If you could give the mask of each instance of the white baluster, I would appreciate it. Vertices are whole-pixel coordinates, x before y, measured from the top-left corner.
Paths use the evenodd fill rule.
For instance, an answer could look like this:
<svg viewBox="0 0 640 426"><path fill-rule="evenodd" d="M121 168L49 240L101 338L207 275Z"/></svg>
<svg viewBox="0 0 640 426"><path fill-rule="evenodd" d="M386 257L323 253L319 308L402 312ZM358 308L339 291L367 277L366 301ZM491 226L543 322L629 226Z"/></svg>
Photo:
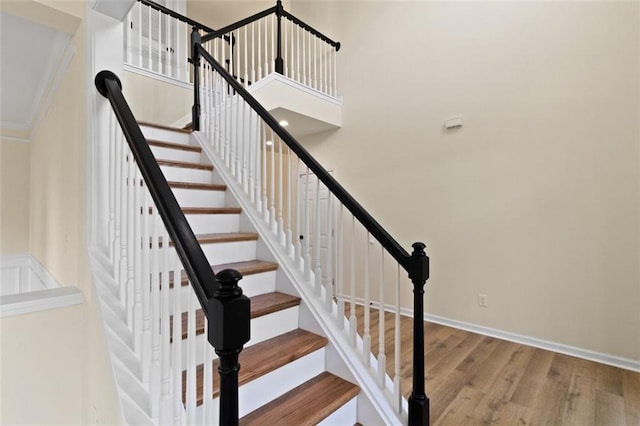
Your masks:
<svg viewBox="0 0 640 426"><path fill-rule="evenodd" d="M356 346L357 330L356 304L355 301L356 286L355 277L355 237L356 239L355 230L355 218L352 214L352 225L350 255L350 305L349 334L351 345Z"/></svg>
<svg viewBox="0 0 640 426"><path fill-rule="evenodd" d="M203 383L203 406L202 425L205 426L214 424L213 409L214 402L212 398L213 392L213 348L205 338L203 345L203 358L204 362L202 371L203 377L202 379ZM209 321L205 317L204 326L204 336L208 336Z"/></svg>
<svg viewBox="0 0 640 426"><path fill-rule="evenodd" d="M267 193L267 188L268 184L267 177L267 155L269 147L268 148L267 142L266 125L261 121L262 135L261 139L262 143L262 154L261 152L262 165L262 215L264 219L267 224L269 223L269 209Z"/></svg>
<svg viewBox="0 0 640 426"><path fill-rule="evenodd" d="M402 413L402 399L401 360L401 328L400 305L400 296L401 268L398 263L395 287L395 300L394 343L394 397L393 399L395 407L397 413Z"/></svg>
<svg viewBox="0 0 640 426"><path fill-rule="evenodd" d="M275 42L276 34L275 23L276 19L275 15L271 15L271 32L270 36L271 44L271 58L270 63L271 73L275 72L275 60L276 56L275 51Z"/></svg>
<svg viewBox="0 0 640 426"><path fill-rule="evenodd" d="M186 310L188 314L187 325L187 389L186 398L187 424L196 424L197 394L196 351L196 306L197 304L194 291L190 291L188 305ZM193 288L191 281L189 281L189 288ZM178 317L178 321L181 321L181 317ZM174 321L177 319L174 316Z"/></svg>
<svg viewBox="0 0 640 426"><path fill-rule="evenodd" d="M378 384L381 388L385 388L386 368L385 339L385 314L384 291L384 272L385 250L381 245L381 251L379 267L379 329L378 338L379 342L378 357L378 364L377 368L378 372Z"/></svg>
<svg viewBox="0 0 640 426"><path fill-rule="evenodd" d="M257 211L262 213L262 208L261 187L262 183L261 178L262 141L260 137L260 118L257 113L253 112L254 121L252 127L254 136L252 139L252 144L255 150L254 162L255 168L254 200Z"/></svg>
<svg viewBox="0 0 640 426"><path fill-rule="evenodd" d="M313 37L313 87L317 89L318 89L318 69L317 64L318 60L317 47L317 43L318 39L314 34Z"/></svg>
<svg viewBox="0 0 640 426"><path fill-rule="evenodd" d="M245 194L249 195L249 173L250 161L249 157L250 153L250 114L251 110L249 106L241 96L238 96L238 100L242 105L242 118L241 122L242 128L243 152L243 168L242 179L243 190Z"/></svg>
<svg viewBox="0 0 640 426"><path fill-rule="evenodd" d="M182 266L177 257L176 253L169 245L169 237L166 233L163 237L163 247L166 247L169 254L169 262L172 266L173 278L175 297L173 297L173 322L171 334L172 350L173 385L174 407L173 411L174 417L174 424L181 424L182 414L184 410L183 401L183 372L182 349L182 297L180 297L182 282L181 278Z"/></svg>
<svg viewBox="0 0 640 426"><path fill-rule="evenodd" d="M247 32L247 26L245 26L244 29L244 81L243 85L247 88L249 84L248 63L248 56L247 39L248 41Z"/></svg>
<svg viewBox="0 0 640 426"><path fill-rule="evenodd" d="M242 128L241 103L241 97L235 92L233 102L235 106L234 111L234 130L233 128L234 134L231 143L235 145L236 153L236 171L235 176L238 182L242 184L242 140L241 136Z"/></svg>
<svg viewBox="0 0 640 426"><path fill-rule="evenodd" d="M127 312L128 324L132 331L134 330L133 323L134 287L134 272L135 230L134 223L136 215L135 212L135 183L134 185L135 177L134 172L135 166L130 149L128 152L127 198L126 212L127 216L127 228L126 232L127 238L127 259L126 263L127 267L126 291L127 295Z"/></svg>
<svg viewBox="0 0 640 426"><path fill-rule="evenodd" d="M343 213L344 207L342 203L340 203L336 220L337 225L335 242L336 246L336 284L337 306L337 322L340 329L344 329L345 315L345 304L344 283L345 279L344 272L344 248L343 225Z"/></svg>
<svg viewBox="0 0 640 426"><path fill-rule="evenodd" d="M154 270L158 273L157 278L161 279L160 286L154 290L160 293L161 299L161 306L159 320L156 319L154 326L159 334L160 346L160 401L159 424L167 424L172 421L174 405L171 402L171 330L169 326L171 313L170 301L169 260L169 247L167 243L161 248L158 242L162 239L165 243L169 239L163 224L161 222L159 215L155 215L154 234L155 266ZM179 298L179 293L180 285L174 281L173 292L175 298ZM175 399L181 399L181 394L177 394ZM176 367L175 374L178 374L180 369Z"/></svg>
<svg viewBox="0 0 640 426"><path fill-rule="evenodd" d="M305 280L310 280L311 276L311 258L310 235L310 218L309 195L309 179L310 171L308 165L306 168L303 198L303 204L304 208L303 212L304 226L304 274Z"/></svg>
<svg viewBox="0 0 640 426"><path fill-rule="evenodd" d="M322 57L323 61L323 66L324 70L323 77L324 75L323 82L323 92L330 95L330 91L328 83L329 77L328 78L329 62L331 45L327 43L324 43L324 53Z"/></svg>
<svg viewBox="0 0 640 426"><path fill-rule="evenodd" d="M308 44L308 62L309 60L308 69L308 84L310 87L314 87L314 80L313 63L314 65L313 58L313 47L312 47L314 36L309 32L307 32Z"/></svg>
<svg viewBox="0 0 640 426"><path fill-rule="evenodd" d="M142 45L142 5L141 3L137 3L138 7L138 23L137 27L138 43L138 67L143 68Z"/></svg>
<svg viewBox="0 0 640 426"><path fill-rule="evenodd" d="M302 245L300 238L303 232L302 227L302 206L303 196L299 180L299 172L301 163L299 157L296 160L296 166L295 170L292 170L293 178L295 181L297 205L296 208L295 234L294 249L294 259L299 266L303 260Z"/></svg>
<svg viewBox="0 0 640 426"><path fill-rule="evenodd" d="M164 15L166 19L165 26L167 33L166 41L167 45L165 50L166 52L165 66L166 70L166 74L171 77L176 77L172 63L174 59L174 52L172 52L173 47L172 38L172 28L175 24L174 23L179 21L171 19L170 15Z"/></svg>
<svg viewBox="0 0 640 426"><path fill-rule="evenodd" d="M235 34L236 34L236 38L237 44L235 49L236 57L234 68L236 80L239 83L241 83L241 71L240 50L241 45L240 42L240 30L238 29Z"/></svg>
<svg viewBox="0 0 640 426"><path fill-rule="evenodd" d="M141 269L141 280L143 325L142 332L142 347L143 383L151 383L152 354L151 317L152 313L151 288L151 253L150 249L151 239L151 229L150 218L151 198L145 184L140 189L142 210L141 215L141 250L142 262L136 266ZM152 403L152 415L156 412ZM154 389L151 389L153 394Z"/></svg>
<svg viewBox="0 0 640 426"><path fill-rule="evenodd" d="M108 119L108 147L109 151L108 160L108 216L108 232L107 239L109 260L114 263L115 257L115 251L114 247L115 239L115 184L116 180L115 171L115 164L116 160L115 156L117 128L118 124L114 114L110 111Z"/></svg>
<svg viewBox="0 0 640 426"><path fill-rule="evenodd" d="M371 286L369 272L370 244L370 235L368 231L366 234L365 246L366 246L365 252L364 273L364 324L363 347L363 360L365 365L369 368L370 362L371 347L370 324L370 288Z"/></svg>
<svg viewBox="0 0 640 426"><path fill-rule="evenodd" d="M333 73L334 77L333 84L333 96L337 98L337 51L334 47L333 52L333 59L334 57L333 64Z"/></svg>
<svg viewBox="0 0 640 426"><path fill-rule="evenodd" d="M157 45L158 53L157 68L157 72L162 75L162 50L163 52L162 45L162 14L161 12L157 12L158 18L158 30L157 34L158 38Z"/></svg>
<svg viewBox="0 0 640 426"><path fill-rule="evenodd" d="M262 37L261 23L262 19L257 21L258 27L258 45L257 43L258 51L258 80L259 80L263 77L262 68ZM265 57L266 55L266 47L265 49ZM265 63L266 65L266 61L265 59ZM265 42L266 44L266 39Z"/></svg>
<svg viewBox="0 0 640 426"><path fill-rule="evenodd" d="M255 125L256 119L256 112L247 105L248 117L246 125L248 128L248 138L247 142L249 150L248 161L248 167L249 173L248 186L246 190L250 198L251 204L256 205L256 191L255 193L256 178L255 174L256 170L256 150L257 146L256 129Z"/></svg>
<svg viewBox="0 0 640 426"><path fill-rule="evenodd" d="M277 234L277 227L276 208L275 203L276 199L275 186L275 155L276 143L275 136L272 130L270 128L268 131L270 135L269 137L272 142L270 149L270 191L269 195L270 199L270 205L269 216L271 231Z"/></svg>
<svg viewBox="0 0 640 426"><path fill-rule="evenodd" d="M285 241L285 235L283 217L283 206L284 202L283 181L284 177L283 168L283 157L284 145L282 140L277 136L279 150L278 153L278 205L277 228L277 235L281 243L284 247Z"/></svg>
<svg viewBox="0 0 640 426"><path fill-rule="evenodd" d="M292 154L291 149L287 146L287 213L286 232L285 239L287 246L289 256L293 257L294 253L292 241L293 236L292 231L292 195L293 191L292 160L291 162Z"/></svg>
<svg viewBox="0 0 640 426"><path fill-rule="evenodd" d="M289 69L288 46L288 32L287 25L288 19L281 19L282 31L283 36L284 40L284 48L282 51L284 66L283 72L285 76L290 77L289 73Z"/></svg>
<svg viewBox="0 0 640 426"><path fill-rule="evenodd" d="M310 82L307 71L308 68L307 63L308 62L307 57L308 56L307 51L308 40L307 42L308 34L303 27L302 38L302 52L303 74L303 84L310 86Z"/></svg>
<svg viewBox="0 0 640 426"><path fill-rule="evenodd" d="M131 61L131 52L133 45L133 17L135 6L129 10L124 21L124 36L125 54L124 61L128 64L133 65Z"/></svg>
<svg viewBox="0 0 640 426"><path fill-rule="evenodd" d="M116 124L113 143L114 147L114 178L109 185L114 185L114 225L113 262L114 269L113 270L114 277L120 288L122 284L119 266L120 265L121 248L122 244L121 240L122 208L123 165L123 161L122 148L123 150L122 133L118 124Z"/></svg>
<svg viewBox="0 0 640 426"><path fill-rule="evenodd" d="M146 69L150 71L154 70L153 69L152 54L152 9L149 7L147 7L147 48L148 52L147 59L147 65Z"/></svg>
<svg viewBox="0 0 640 426"><path fill-rule="evenodd" d="M303 83L301 79L300 72L300 59L302 55L301 53L300 42L300 27L299 25L295 25L296 29L296 39L297 37L296 44L296 81ZM304 76L304 71L303 73L303 78ZM304 60L303 63L304 65Z"/></svg>
<svg viewBox="0 0 640 426"><path fill-rule="evenodd" d="M328 312L332 312L335 280L334 282L335 273L333 261L335 253L333 239L334 241L333 223L335 215L333 209L334 195L327 189L328 196L327 207L327 256L326 260L327 264L325 266L328 279L325 284L325 305Z"/></svg>
<svg viewBox="0 0 640 426"><path fill-rule="evenodd" d="M118 267L118 271L120 290L120 300L124 308L127 315L127 323L129 326L130 316L129 308L128 275L128 244L129 240L128 219L128 184L129 176L128 157L129 153L128 148L124 139L124 135L120 131L119 138L120 157L118 162L120 165L120 177L119 181L120 203L119 212L121 232L120 245L120 259Z"/></svg>
<svg viewBox="0 0 640 426"><path fill-rule="evenodd" d="M255 52L256 47L255 38L255 22L253 22L249 25L251 25L251 82L254 83L256 82L256 75L255 58L256 50ZM257 60L260 61L260 59Z"/></svg>
<svg viewBox="0 0 640 426"><path fill-rule="evenodd" d="M132 284L134 288L133 319L133 334L134 350L137 355L142 357L143 305L142 262L142 228L141 224L143 205L141 198L141 192L140 185L141 177L138 168L134 166L133 194L133 218L132 216L134 238L132 247L133 251L133 263L130 268L133 269L133 273L134 279ZM145 379L143 373L143 380Z"/></svg>
<svg viewBox="0 0 640 426"><path fill-rule="evenodd" d="M315 266L314 270L315 280L315 285L314 289L316 297L321 295L322 279L321 250L321 229L320 222L321 224L320 215L320 179L315 175L316 188L315 189L315 196L314 203L315 201L314 224L314 248Z"/></svg>

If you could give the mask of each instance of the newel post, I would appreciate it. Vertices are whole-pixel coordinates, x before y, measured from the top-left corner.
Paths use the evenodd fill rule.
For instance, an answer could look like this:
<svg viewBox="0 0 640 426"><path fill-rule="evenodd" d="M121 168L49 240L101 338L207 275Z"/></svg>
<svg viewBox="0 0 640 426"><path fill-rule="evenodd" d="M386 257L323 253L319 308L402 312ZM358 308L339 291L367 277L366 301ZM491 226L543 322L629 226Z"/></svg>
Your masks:
<svg viewBox="0 0 640 426"><path fill-rule="evenodd" d="M238 359L244 344L250 340L250 301L243 293L237 282L243 277L237 270L227 269L220 272L216 276L219 286L209 301L209 306L207 318L209 326L208 331L208 341L214 347L219 359L220 391L220 425L238 425L238 373L240 366Z"/></svg>
<svg viewBox="0 0 640 426"><path fill-rule="evenodd" d="M425 392L424 349L424 287L429 276L429 259L425 252L426 245L420 242L416 242L412 246L414 250L411 255L411 269L409 273L409 277L412 281L414 288L414 313L413 336L413 389L408 401L408 423L410 426L429 425L429 400Z"/></svg>
<svg viewBox="0 0 640 426"><path fill-rule="evenodd" d="M201 36L196 26L192 27L191 40L191 58L193 65L194 102L192 109L192 128L195 132L199 130L200 118L199 83L199 63L200 61L198 48L201 43Z"/></svg>
<svg viewBox="0 0 640 426"><path fill-rule="evenodd" d="M284 74L284 64L282 56L282 37L281 20L282 16L283 8L281 0L277 0L276 10L277 22L277 56L275 62L275 70L277 73Z"/></svg>

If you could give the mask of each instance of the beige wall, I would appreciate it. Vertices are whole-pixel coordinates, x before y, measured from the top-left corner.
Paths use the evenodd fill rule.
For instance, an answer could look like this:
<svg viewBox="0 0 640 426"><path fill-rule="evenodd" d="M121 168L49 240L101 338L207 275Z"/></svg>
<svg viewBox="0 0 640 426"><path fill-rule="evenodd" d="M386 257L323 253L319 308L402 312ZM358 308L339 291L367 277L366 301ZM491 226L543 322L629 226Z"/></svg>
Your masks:
<svg viewBox="0 0 640 426"><path fill-rule="evenodd" d="M187 11L186 16L212 28L217 30L223 27L234 23L276 5L276 1L236 0L212 0L187 0ZM283 1L283 6L286 10L291 11L290 1Z"/></svg>
<svg viewBox="0 0 640 426"><path fill-rule="evenodd" d="M30 164L29 159L31 146L27 143L2 140L0 146L0 254L15 253L25 253L29 251L29 186Z"/></svg>
<svg viewBox="0 0 640 426"><path fill-rule="evenodd" d="M77 286L86 298L83 305L2 319L2 337L0 355L2 359L2 423L112 424L118 421L116 399L89 268L87 254L87 141L86 6L85 1L42 1L48 6L81 22L74 36L75 53L58 90L37 132L27 146L27 153L20 156L13 152L7 160L24 161L26 165L26 212L29 250L62 286ZM2 141L3 198L4 197L5 149L8 145ZM2 216L8 211L3 199ZM17 190L10 182L12 192Z"/></svg>
<svg viewBox="0 0 640 426"><path fill-rule="evenodd" d="M20 424L58 424L62 425L87 424L83 416L83 390L82 385L85 366L77 355L85 350L83 315L84 306L79 305L68 308L49 310L36 313L5 318L0 320L3 348L0 352L0 366L2 378L0 386L0 423L7 425Z"/></svg>
<svg viewBox="0 0 640 426"><path fill-rule="evenodd" d="M190 114L193 103L193 91L182 87L169 84L133 72L125 71L122 78L123 92L137 120L150 122L165 125L170 125Z"/></svg>
<svg viewBox="0 0 640 426"><path fill-rule="evenodd" d="M294 2L294 14L329 32L343 44L339 56L339 90L344 97L344 127L338 131L307 138L304 143L370 211L407 249L416 239L427 242L432 268L426 298L427 311L431 314L637 360L640 359L640 260L639 89L640 15L638 2L545 2L529 3L479 2ZM458 114L464 115L464 127L456 131L444 131L444 120ZM478 292L488 294L488 308L477 307ZM404 286L405 299L409 300L409 286Z"/></svg>

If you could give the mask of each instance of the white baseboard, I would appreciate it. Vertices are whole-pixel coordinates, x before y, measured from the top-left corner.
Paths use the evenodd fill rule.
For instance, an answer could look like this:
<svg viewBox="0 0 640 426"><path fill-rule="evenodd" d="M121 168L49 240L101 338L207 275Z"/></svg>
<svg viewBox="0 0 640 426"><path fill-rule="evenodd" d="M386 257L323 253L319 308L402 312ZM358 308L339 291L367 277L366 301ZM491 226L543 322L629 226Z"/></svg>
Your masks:
<svg viewBox="0 0 640 426"><path fill-rule="evenodd" d="M555 352L636 372L640 372L640 360L625 358L550 341L522 335L456 320L434 315L424 314L424 321L435 323L491 337ZM413 310L401 307L400 314L406 316L413 318ZM391 312L395 312L395 307L389 305L385 305L385 311ZM356 298L356 303L363 306L365 301L361 298ZM376 302L372 302L370 306L377 309L380 304ZM344 298L347 303L349 298Z"/></svg>
<svg viewBox="0 0 640 426"><path fill-rule="evenodd" d="M0 255L0 318L10 316L51 309L74 305L83 303L83 296L79 289L72 287L62 287L46 270L37 259L28 253L10 254Z"/></svg>

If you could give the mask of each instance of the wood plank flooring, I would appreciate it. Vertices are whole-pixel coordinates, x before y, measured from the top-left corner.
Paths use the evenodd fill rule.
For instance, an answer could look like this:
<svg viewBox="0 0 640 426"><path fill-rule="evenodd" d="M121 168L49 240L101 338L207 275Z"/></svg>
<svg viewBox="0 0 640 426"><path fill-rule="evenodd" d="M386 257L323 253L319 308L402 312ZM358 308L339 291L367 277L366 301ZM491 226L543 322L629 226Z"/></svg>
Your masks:
<svg viewBox="0 0 640 426"><path fill-rule="evenodd" d="M425 385L431 404L431 425L577 425L581 426L594 425L640 425L640 374L540 349L472 333L436 324L425 322ZM401 370L403 393L408 398L412 385L412 318L401 317ZM387 360L387 371L393 378L394 364L394 315L385 312L385 352ZM372 352L377 356L379 349L379 314L376 309L370 309L371 321L370 327ZM364 329L364 307L357 306L358 332L362 336Z"/></svg>

